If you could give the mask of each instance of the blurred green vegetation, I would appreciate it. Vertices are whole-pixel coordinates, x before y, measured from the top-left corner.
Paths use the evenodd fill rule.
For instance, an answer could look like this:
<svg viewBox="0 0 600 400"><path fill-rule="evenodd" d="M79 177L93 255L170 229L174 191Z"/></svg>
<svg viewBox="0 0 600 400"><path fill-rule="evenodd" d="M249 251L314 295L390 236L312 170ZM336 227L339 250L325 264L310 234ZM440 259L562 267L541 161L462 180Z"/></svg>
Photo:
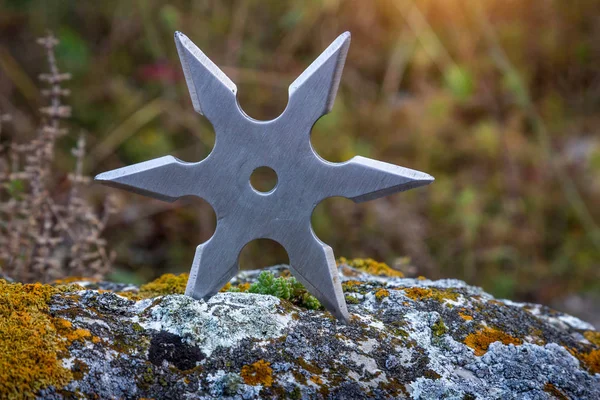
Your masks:
<svg viewBox="0 0 600 400"><path fill-rule="evenodd" d="M1 140L21 139L41 102L34 77L46 67L34 39L52 29L63 43L58 48L59 65L71 72L72 136L63 142L64 157L57 157L57 167L68 172L73 161L67 154L79 131L89 131L88 174L94 173L168 154L193 162L207 156L215 140L210 123L193 112L172 39L174 30L182 30L238 84L240 105L254 118L273 119L286 107L288 86L340 32L351 30L352 42L334 110L315 125L311 142L320 155L331 161L344 161L358 154L432 173L437 181L429 187L358 205L344 199L330 199L316 207L312 223L318 236L333 247L338 256L369 257L406 266L402 256L410 257L415 268L408 273L465 279L499 296L549 303L556 296L600 290L600 70L600 2L594 0L548 1L486 0L437 0L171 1L101 2L22 0L3 0L0 4L0 110L14 115L12 124ZM106 233L118 255L118 276L143 282L162 273L188 271L196 245L212 236L216 219L210 206L201 200L187 200L172 205L99 187L93 195L117 194L121 209ZM274 242L262 241L249 245L241 255L242 268L288 261L284 250Z"/></svg>

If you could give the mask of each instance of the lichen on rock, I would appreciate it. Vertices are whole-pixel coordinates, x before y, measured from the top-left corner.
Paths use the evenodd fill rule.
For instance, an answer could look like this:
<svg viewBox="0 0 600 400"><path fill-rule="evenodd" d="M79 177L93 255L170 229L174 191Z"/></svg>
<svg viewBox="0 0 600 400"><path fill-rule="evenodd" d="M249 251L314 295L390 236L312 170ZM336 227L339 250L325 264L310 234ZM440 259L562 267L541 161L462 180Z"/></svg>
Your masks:
<svg viewBox="0 0 600 400"><path fill-rule="evenodd" d="M270 363L263 360L260 360L250 365L243 366L241 371L241 375L243 379L247 384L255 386L258 385L263 385L269 387L272 385L273 379L272 375L273 371L270 367Z"/></svg>
<svg viewBox="0 0 600 400"><path fill-rule="evenodd" d="M208 358L217 347L225 348L235 346L241 341L249 338L262 340L279 337L291 320L290 316L284 313L280 305L280 300L273 296L267 296L245 293L219 293L206 301L198 301L183 295L168 295L162 298L158 303L151 306L147 317L139 324L144 328L156 331L167 331L179 336L189 345L197 346Z"/></svg>
<svg viewBox="0 0 600 400"><path fill-rule="evenodd" d="M518 345L522 344L522 340L514 337L502 331L487 327L485 327L481 330L470 334L465 338L464 343L469 347L473 349L475 355L480 356L485 354L492 343L499 342L506 344L513 344Z"/></svg>
<svg viewBox="0 0 600 400"><path fill-rule="evenodd" d="M459 399L520 398L541 399L562 398L600 399L600 334L587 323L542 306L495 299L480 289L456 280L409 279L382 273L382 265L371 271L374 262L355 263L360 269L342 262L339 268L352 322L344 326L325 311L298 300L300 293L285 266L270 267L257 287L262 271L242 271L224 290L205 302L184 296L185 276L167 275L140 288L107 282L73 281L68 285L23 285L0 280L0 398L159 398L163 399L344 398L454 398Z"/></svg>
<svg viewBox="0 0 600 400"><path fill-rule="evenodd" d="M168 294L184 294L189 274L186 273L177 275L168 273L161 276L155 280L141 286L139 290L139 295L143 298L150 298Z"/></svg>

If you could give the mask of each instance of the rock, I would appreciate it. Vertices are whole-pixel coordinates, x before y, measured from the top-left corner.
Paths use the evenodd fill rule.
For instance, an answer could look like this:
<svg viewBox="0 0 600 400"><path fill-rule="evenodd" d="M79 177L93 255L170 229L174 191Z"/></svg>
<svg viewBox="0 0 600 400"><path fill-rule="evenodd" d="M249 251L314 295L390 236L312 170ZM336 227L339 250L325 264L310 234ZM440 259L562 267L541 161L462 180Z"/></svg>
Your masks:
<svg viewBox="0 0 600 400"><path fill-rule="evenodd" d="M300 299L305 297L283 289L287 301L273 296L246 292L250 283L256 282L260 271L242 271L230 286L206 302L193 300L181 294L186 277L167 276L141 288L105 282L65 281L52 285L23 285L0 280L0 398L36 397L47 399L69 398L242 399L275 398L309 399L404 398L486 399L495 398L550 399L559 398L600 399L600 333L584 321L539 305L497 300L480 289L457 280L404 279L381 264L351 261L339 267L351 318L350 325L341 324L325 311L306 309ZM277 276L288 274L284 265L267 269ZM379 277L362 271L376 271Z"/></svg>

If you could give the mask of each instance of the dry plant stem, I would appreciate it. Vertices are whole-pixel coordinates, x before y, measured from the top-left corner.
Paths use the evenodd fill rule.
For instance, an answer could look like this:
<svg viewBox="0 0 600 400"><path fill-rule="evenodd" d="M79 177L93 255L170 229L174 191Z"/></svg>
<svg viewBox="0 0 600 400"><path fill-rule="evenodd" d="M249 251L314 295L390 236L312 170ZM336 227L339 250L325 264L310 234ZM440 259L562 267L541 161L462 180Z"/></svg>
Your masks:
<svg viewBox="0 0 600 400"><path fill-rule="evenodd" d="M45 50L50 72L40 75L40 80L49 86L40 92L48 101L48 105L40 109L42 123L34 139L24 144L10 144L7 154L2 153L0 159L0 249L0 271L20 281L48 281L69 275L80 275L101 277L111 269L112 257L106 250L106 242L100 237L107 220L107 213L112 212L112 206L107 203L101 216L97 216L81 195L82 187L90 181L83 173L83 162L85 154L85 138L81 136L72 152L76 159L75 172L69 175L71 187L65 204L56 202L50 189L56 140L68 132L61 125L62 120L70 116L72 109L61 101L70 93L60 85L71 76L59 71L53 50L59 41L50 33L37 41ZM7 118L0 118L0 134L3 123Z"/></svg>

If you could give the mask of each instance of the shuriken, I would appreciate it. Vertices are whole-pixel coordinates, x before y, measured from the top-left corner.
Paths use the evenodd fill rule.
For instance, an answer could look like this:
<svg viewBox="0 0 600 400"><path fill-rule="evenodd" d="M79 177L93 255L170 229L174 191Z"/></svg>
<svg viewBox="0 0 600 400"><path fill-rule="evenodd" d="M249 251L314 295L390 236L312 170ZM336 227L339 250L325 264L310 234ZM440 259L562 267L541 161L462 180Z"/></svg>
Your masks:
<svg viewBox="0 0 600 400"><path fill-rule="evenodd" d="M206 299L214 295L238 272L238 254L249 241L264 237L278 242L287 250L292 274L331 312L340 320L348 322L348 314L332 249L316 237L311 225L311 216L316 205L326 198L339 196L362 202L431 183L433 178L425 173L358 156L344 163L333 163L320 158L311 146L310 133L316 121L331 110L339 84L350 41L349 31L341 35L289 86L289 101L281 116L269 121L258 121L245 114L238 104L235 84L192 42L180 32L175 32L175 40L194 108L212 123L216 137L214 148L207 158L199 162L189 163L167 156L99 174L95 179L105 184L147 196L171 202L185 196L203 197L214 209L217 217L217 225L214 235L207 241L197 247L185 293L196 299ZM254 169L264 166L273 169L279 178L275 188L266 193L256 191L248 181Z"/></svg>

